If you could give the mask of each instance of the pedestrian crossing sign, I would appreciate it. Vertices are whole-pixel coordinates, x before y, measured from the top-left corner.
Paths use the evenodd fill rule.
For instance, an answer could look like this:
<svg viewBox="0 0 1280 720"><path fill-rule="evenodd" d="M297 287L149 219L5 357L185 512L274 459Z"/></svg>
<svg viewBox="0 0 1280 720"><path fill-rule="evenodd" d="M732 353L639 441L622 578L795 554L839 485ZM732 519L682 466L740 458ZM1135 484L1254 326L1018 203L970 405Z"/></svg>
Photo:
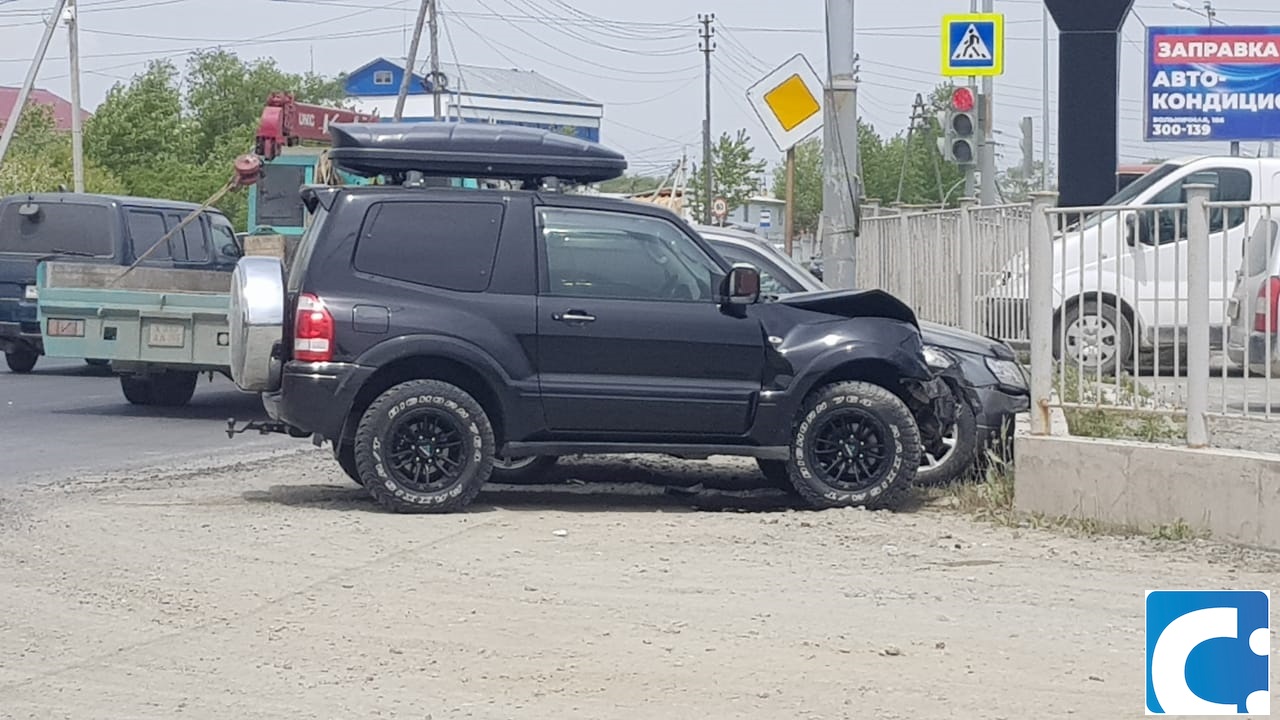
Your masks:
<svg viewBox="0 0 1280 720"><path fill-rule="evenodd" d="M1004 16L1000 14L957 14L944 16L942 27L942 74L949 77L964 76L996 76L1004 74Z"/></svg>

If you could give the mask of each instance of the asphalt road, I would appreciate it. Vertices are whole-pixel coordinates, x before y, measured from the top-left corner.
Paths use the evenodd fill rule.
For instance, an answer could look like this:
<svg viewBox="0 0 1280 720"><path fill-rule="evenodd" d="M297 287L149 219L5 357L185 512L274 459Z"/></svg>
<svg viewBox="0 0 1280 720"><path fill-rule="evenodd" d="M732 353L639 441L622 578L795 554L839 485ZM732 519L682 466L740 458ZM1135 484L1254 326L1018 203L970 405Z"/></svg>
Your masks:
<svg viewBox="0 0 1280 720"><path fill-rule="evenodd" d="M212 382L203 377L191 403L182 409L132 406L124 398L117 378L104 368L89 367L84 362L41 358L33 374L16 375L0 365L0 484L11 484L150 466L171 462L185 462L216 455L245 454L275 448L298 447L303 441L276 435L243 434L229 440L224 431L229 416L242 420L265 418L257 396L239 392L228 380L217 375Z"/></svg>

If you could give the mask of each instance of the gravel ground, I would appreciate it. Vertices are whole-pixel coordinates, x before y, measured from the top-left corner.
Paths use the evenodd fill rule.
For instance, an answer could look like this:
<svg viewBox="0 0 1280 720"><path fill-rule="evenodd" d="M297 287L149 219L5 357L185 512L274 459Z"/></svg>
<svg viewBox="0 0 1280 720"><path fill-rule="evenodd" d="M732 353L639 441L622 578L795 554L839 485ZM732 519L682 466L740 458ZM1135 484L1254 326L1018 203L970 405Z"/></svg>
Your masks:
<svg viewBox="0 0 1280 720"><path fill-rule="evenodd" d="M909 512L796 511L771 490L732 494L705 488L740 489L756 475L750 462L685 463L636 459L570 464L559 474L606 483L490 489L466 515L400 516L382 512L338 471L328 451L308 448L219 468L190 467L13 489L0 505L0 718L662 718L1115 718L1143 716L1143 592L1149 588L1274 588L1280 557L1200 542L1070 537L1061 533L993 527L932 507ZM650 483L664 479L704 491L672 493Z"/></svg>

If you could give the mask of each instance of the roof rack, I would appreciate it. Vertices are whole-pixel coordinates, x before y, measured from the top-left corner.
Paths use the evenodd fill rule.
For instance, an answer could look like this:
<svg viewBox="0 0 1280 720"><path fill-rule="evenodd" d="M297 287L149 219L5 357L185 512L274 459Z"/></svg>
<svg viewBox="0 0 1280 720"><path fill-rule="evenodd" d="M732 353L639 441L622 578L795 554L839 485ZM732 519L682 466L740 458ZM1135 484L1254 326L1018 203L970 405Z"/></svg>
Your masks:
<svg viewBox="0 0 1280 720"><path fill-rule="evenodd" d="M364 177L416 173L426 177L464 177L522 182L526 187L537 187L552 178L556 184L567 182L583 184L601 182L622 176L628 166L624 156L599 144L544 130L517 126L459 123L402 123L330 124L329 131L333 144L328 156L333 164L347 172Z"/></svg>

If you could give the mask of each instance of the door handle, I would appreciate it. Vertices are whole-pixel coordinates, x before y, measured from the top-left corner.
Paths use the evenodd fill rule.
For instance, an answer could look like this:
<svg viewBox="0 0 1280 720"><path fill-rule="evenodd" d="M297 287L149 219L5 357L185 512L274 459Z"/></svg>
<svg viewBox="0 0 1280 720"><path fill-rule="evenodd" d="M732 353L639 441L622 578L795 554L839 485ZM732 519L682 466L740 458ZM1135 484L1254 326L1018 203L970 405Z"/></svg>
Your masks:
<svg viewBox="0 0 1280 720"><path fill-rule="evenodd" d="M560 322L573 323L587 323L596 321L596 317L584 311L578 310L568 310L563 313L556 313L552 315L553 320Z"/></svg>

